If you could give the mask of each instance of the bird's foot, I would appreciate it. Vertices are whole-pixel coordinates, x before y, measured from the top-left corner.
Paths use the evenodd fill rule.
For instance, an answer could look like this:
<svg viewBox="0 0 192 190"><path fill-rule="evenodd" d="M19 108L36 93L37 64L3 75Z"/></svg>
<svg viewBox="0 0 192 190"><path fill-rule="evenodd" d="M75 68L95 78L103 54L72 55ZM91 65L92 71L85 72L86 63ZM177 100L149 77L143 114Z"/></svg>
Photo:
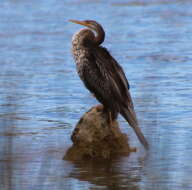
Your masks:
<svg viewBox="0 0 192 190"><path fill-rule="evenodd" d="M100 105L95 106L96 110L99 111L103 111L104 106L102 104L98 104Z"/></svg>
<svg viewBox="0 0 192 190"><path fill-rule="evenodd" d="M112 128L113 128L113 127L115 124L114 120L113 122L112 120L109 124L109 127Z"/></svg>

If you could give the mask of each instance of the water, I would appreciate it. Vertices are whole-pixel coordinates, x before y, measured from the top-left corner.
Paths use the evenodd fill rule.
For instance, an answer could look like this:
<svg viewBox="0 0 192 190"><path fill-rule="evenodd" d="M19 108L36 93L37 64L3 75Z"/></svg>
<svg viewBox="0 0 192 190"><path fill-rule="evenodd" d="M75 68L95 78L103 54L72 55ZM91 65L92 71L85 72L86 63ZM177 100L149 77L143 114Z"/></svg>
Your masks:
<svg viewBox="0 0 192 190"><path fill-rule="evenodd" d="M191 147L192 141L192 80L191 75L192 69L191 32L192 28L191 19L192 12L190 1L184 0L160 1L156 0L150 1L119 1L115 0L109 1L65 0L30 1L24 0L1 0L0 9L0 109L0 189L7 190L23 190L27 189L48 190L60 189L69 190L85 190L89 189L96 190L140 190L188 190L192 188L191 174L192 170L192 151ZM105 162L70 162L61 160L64 154L71 144L70 136L75 125L82 114L97 103L83 86L76 73L74 63L70 51L72 34L81 27L66 21L70 19L94 19L102 23L106 31L107 36L104 44L121 64L125 71L131 85L131 91L141 127L148 140L151 147L148 153L143 150L133 132L123 119L119 118L122 130L129 135L131 144L139 149L137 153L133 153L129 156Z"/></svg>

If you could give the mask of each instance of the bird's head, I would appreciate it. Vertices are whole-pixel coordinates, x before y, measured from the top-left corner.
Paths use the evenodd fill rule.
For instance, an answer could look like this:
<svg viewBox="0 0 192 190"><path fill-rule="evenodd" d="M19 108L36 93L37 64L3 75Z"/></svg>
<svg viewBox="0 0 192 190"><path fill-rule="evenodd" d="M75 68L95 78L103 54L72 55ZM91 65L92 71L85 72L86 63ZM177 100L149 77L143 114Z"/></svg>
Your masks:
<svg viewBox="0 0 192 190"><path fill-rule="evenodd" d="M82 25L87 27L95 32L97 32L97 28L101 25L99 24L95 21L91 20L87 20L81 21L70 19L69 21L77 24Z"/></svg>
<svg viewBox="0 0 192 190"><path fill-rule="evenodd" d="M71 22L85 26L93 31L96 35L94 41L95 43L99 45L100 44L104 41L105 35L105 33L101 25L95 21L93 20L87 20L81 21L70 19L72 20L68 20Z"/></svg>

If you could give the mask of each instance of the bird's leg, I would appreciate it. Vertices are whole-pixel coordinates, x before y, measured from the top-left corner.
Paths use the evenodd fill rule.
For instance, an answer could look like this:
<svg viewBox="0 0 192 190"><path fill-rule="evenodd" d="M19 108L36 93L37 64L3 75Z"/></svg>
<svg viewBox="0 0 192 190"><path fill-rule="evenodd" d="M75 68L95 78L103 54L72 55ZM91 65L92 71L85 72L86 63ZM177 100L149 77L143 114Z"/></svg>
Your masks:
<svg viewBox="0 0 192 190"><path fill-rule="evenodd" d="M112 128L112 124L113 124L111 111L109 111L109 124L110 128Z"/></svg>
<svg viewBox="0 0 192 190"><path fill-rule="evenodd" d="M107 123L110 128L112 128L114 124L115 119L114 118L112 114L113 114L112 111L111 111L102 105L103 107L102 106L103 112L106 116Z"/></svg>
<svg viewBox="0 0 192 190"><path fill-rule="evenodd" d="M114 122L115 120L112 115L112 112L110 110L108 113L108 123L111 129L114 125Z"/></svg>

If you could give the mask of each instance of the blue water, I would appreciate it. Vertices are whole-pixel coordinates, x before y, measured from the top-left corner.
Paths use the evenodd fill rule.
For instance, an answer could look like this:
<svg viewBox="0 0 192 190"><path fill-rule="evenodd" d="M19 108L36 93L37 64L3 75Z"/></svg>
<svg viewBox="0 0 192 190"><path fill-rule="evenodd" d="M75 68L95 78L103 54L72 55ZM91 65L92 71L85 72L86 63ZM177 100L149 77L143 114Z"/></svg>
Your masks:
<svg viewBox="0 0 192 190"><path fill-rule="evenodd" d="M40 190L86 190L90 189L95 190L187 190L192 189L192 150L191 146L192 142L192 49L192 24L191 20L192 12L190 0L147 0L123 1L113 0L109 1L89 0L57 0L35 1L21 0L1 0L0 5L0 142L0 189L17 190L35 189ZM106 162L70 162L61 160L64 154L71 144L70 137L74 127L81 115L97 102L84 87L76 74L75 65L71 55L71 40L73 33L82 27L68 22L68 19L93 19L99 21L104 27L106 31L106 39L104 44L123 67L131 85L131 91L140 125L151 147L148 153L143 150L134 133L123 119L119 117L121 129L129 135L131 145L138 147L138 152L133 153L129 156Z"/></svg>

